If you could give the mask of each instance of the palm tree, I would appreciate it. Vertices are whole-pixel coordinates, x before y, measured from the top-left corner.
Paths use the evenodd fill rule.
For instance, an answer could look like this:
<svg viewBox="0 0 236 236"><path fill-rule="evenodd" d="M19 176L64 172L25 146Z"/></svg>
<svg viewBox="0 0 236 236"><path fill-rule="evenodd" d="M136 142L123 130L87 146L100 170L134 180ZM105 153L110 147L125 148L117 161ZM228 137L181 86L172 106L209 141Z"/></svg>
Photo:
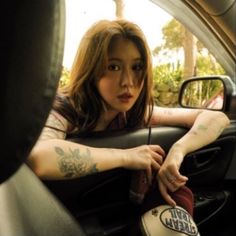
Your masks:
<svg viewBox="0 0 236 236"><path fill-rule="evenodd" d="M184 37L183 41L184 57L184 64L183 79L186 79L192 77L196 75L196 68L197 50L197 38L189 31L185 28L184 29Z"/></svg>
<svg viewBox="0 0 236 236"><path fill-rule="evenodd" d="M112 0L115 2L116 6L116 18L119 19L123 19L124 17L124 0Z"/></svg>

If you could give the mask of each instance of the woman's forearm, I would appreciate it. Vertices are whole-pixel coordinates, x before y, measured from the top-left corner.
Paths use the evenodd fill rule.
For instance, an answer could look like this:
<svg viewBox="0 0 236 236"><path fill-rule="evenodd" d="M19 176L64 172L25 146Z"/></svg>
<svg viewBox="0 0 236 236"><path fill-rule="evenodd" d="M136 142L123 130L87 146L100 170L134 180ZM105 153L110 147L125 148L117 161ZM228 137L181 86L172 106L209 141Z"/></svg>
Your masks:
<svg viewBox="0 0 236 236"><path fill-rule="evenodd" d="M57 179L76 178L87 175L115 168L122 167L122 159L124 155L123 151L119 149L94 148L63 140L57 139L50 139L52 140L39 141L32 151L27 161L27 163L31 168L40 178L45 179Z"/></svg>
<svg viewBox="0 0 236 236"><path fill-rule="evenodd" d="M180 139L172 146L175 147L181 148L184 154L185 155L202 147L209 144L218 138L222 132L229 123L229 120L225 114L221 112L203 111L203 112L199 114L194 123L191 129Z"/></svg>

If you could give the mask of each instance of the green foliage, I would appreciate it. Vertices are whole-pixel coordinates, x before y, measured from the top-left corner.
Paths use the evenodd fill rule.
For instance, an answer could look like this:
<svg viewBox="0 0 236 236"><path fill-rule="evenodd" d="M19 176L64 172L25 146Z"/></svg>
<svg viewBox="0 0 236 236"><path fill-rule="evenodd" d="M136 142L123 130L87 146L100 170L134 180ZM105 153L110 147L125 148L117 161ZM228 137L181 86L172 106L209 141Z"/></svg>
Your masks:
<svg viewBox="0 0 236 236"><path fill-rule="evenodd" d="M59 81L59 87L63 87L64 86L68 83L70 76L70 70L64 67L63 67L60 80Z"/></svg>
<svg viewBox="0 0 236 236"><path fill-rule="evenodd" d="M197 74L198 76L211 75L221 75L225 74L225 72L224 70L218 62L214 59L212 55L208 54L207 56L204 56L200 54L197 58L196 66L197 70Z"/></svg>
<svg viewBox="0 0 236 236"><path fill-rule="evenodd" d="M177 58L177 64L172 63L168 63L168 61L173 61L173 55L177 55L181 50L185 50L184 45L185 29L183 25L175 19L173 19L165 25L162 30L164 43L162 45L158 45L152 52L153 56L159 57L158 60L167 63L159 65L154 68L153 67L154 86L154 95L158 101L158 104L160 104L160 96L164 97L163 93L165 93L167 97L170 93L175 92L179 87L183 79L182 77L184 69L183 66ZM225 74L224 70L211 54L208 51L200 41L197 41L197 50L198 52L196 60L196 65L195 76L214 75ZM211 85L205 84L201 91L203 98L207 98L213 95L218 88ZM199 98L197 94L195 94L195 99ZM193 91L189 95L190 97L193 96Z"/></svg>
<svg viewBox="0 0 236 236"><path fill-rule="evenodd" d="M163 85L166 85L170 87L171 88L176 88L178 87L180 82L181 82L182 76L182 71L183 71L179 62L175 65L172 63L163 64L155 67L154 69L153 67L153 76L155 89Z"/></svg>
<svg viewBox="0 0 236 236"><path fill-rule="evenodd" d="M184 37L184 28L182 24L175 19L172 19L168 24L163 27L162 31L163 35L164 43L163 47L165 48L172 49L170 50L179 49L181 46L182 48L182 44Z"/></svg>
<svg viewBox="0 0 236 236"><path fill-rule="evenodd" d="M177 96L182 80L183 68L180 62L178 62L177 65L170 63L160 65L153 68L154 92L155 103L160 106L169 106L174 107L178 106L178 102L175 96ZM193 106L197 106L201 107L204 101L206 101L212 97L220 90L220 84L215 81L208 80L210 81L206 82L206 80L200 90L194 86L188 90L188 94L185 94L185 96L189 101L189 105ZM202 56L198 58L197 72L197 76L212 75L223 74L225 73L221 66L213 60L212 60L209 55L206 56ZM172 102L167 104L163 102L171 101ZM172 95L172 98L168 97Z"/></svg>
<svg viewBox="0 0 236 236"><path fill-rule="evenodd" d="M165 25L162 30L163 36L163 44L158 46L153 50L153 54L154 56L158 56L159 52L162 50L168 49L169 50L177 50L177 51L183 46L184 32L184 27L175 19L173 19Z"/></svg>

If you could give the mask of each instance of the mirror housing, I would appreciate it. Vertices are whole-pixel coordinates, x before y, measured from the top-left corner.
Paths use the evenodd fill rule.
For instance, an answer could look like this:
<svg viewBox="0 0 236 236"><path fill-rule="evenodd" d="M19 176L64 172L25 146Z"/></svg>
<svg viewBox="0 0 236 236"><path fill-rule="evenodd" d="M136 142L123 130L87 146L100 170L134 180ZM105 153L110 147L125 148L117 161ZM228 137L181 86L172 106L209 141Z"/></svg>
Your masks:
<svg viewBox="0 0 236 236"><path fill-rule="evenodd" d="M232 82L228 76L214 75L216 76L210 76L194 77L190 79L183 81L180 88L179 97L179 104L181 107L190 108L204 109L215 110L226 111L230 104L230 98L232 94L233 90Z"/></svg>

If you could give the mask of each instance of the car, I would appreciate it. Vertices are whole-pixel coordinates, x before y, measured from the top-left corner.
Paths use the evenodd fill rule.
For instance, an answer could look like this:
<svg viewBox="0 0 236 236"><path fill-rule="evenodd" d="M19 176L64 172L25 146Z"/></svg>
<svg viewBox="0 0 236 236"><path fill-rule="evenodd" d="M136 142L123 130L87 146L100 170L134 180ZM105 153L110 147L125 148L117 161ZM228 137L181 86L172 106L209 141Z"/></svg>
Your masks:
<svg viewBox="0 0 236 236"><path fill-rule="evenodd" d="M1 146L0 169L0 236L41 236L55 235L60 236L67 235L126 235L136 219L136 209L127 199L128 179L130 175L129 171L121 169L112 170L74 180L62 181L41 181L28 167L25 163L28 155L36 142L47 118L56 92L61 71L65 38L65 4L64 0L38 1L15 1L2 2L2 16L3 26L1 51L4 59L1 65L3 89L1 93L2 108L1 119L2 123L1 130L2 137ZM236 6L236 0L203 0L194 1L180 0L152 0L154 7L158 5L176 18L199 38L217 59L225 71L225 75L210 75L193 77L183 82L179 92L179 107L200 108L221 110L230 118L230 124L215 142L201 149L189 154L183 163L182 170L189 178L188 184L193 191L195 199L194 217L199 229L201 236L234 236L236 231L234 216L236 205L236 78L235 70L236 58L235 10ZM184 128L159 126L150 128L110 133L97 132L88 137L71 137L71 141L98 147L108 147L125 148L148 143L160 144L167 152L175 141L188 131ZM210 98L204 95L200 98L201 103L195 103L194 97L189 95L196 84L200 87L204 83L209 83L216 85L223 91L221 95L221 106L213 107L206 105L208 100L215 97L215 89Z"/></svg>

